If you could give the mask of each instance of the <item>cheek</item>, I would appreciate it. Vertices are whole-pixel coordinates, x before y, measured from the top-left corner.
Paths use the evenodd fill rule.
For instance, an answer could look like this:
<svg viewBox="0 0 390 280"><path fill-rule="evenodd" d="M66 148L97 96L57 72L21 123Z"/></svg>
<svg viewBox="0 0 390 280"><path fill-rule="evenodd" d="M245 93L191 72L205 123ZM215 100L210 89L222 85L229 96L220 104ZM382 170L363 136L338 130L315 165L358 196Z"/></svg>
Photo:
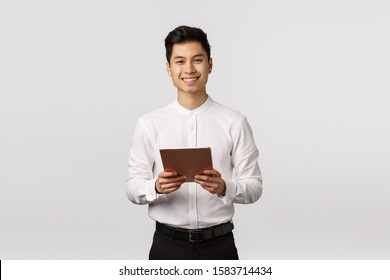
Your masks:
<svg viewBox="0 0 390 280"><path fill-rule="evenodd" d="M202 73L205 77L206 76L210 73L211 69L209 67L205 66L204 66L200 69L198 69L198 72Z"/></svg>
<svg viewBox="0 0 390 280"><path fill-rule="evenodd" d="M177 69L171 69L171 76L174 77L178 77L180 73L181 72Z"/></svg>

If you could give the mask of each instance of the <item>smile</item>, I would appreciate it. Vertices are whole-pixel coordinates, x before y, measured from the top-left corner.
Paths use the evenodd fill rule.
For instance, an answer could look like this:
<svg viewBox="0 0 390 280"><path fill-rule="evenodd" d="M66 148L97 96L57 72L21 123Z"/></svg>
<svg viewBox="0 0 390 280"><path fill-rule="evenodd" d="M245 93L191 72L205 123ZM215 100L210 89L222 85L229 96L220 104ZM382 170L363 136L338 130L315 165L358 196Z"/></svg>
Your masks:
<svg viewBox="0 0 390 280"><path fill-rule="evenodd" d="M181 79L185 82L190 82L195 81L199 79L199 77L193 77L189 78L183 78Z"/></svg>

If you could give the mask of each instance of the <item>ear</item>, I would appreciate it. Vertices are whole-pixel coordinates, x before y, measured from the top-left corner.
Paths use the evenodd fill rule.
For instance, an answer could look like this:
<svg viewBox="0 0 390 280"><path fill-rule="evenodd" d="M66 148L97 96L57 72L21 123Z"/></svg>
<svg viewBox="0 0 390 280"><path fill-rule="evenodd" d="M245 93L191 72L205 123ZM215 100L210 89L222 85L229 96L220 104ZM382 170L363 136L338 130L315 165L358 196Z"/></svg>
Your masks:
<svg viewBox="0 0 390 280"><path fill-rule="evenodd" d="M166 62L166 70L170 78L172 76L171 71L171 70L169 62Z"/></svg>
<svg viewBox="0 0 390 280"><path fill-rule="evenodd" d="M212 58L210 58L208 63L209 65L209 73L211 73L213 67L213 63Z"/></svg>

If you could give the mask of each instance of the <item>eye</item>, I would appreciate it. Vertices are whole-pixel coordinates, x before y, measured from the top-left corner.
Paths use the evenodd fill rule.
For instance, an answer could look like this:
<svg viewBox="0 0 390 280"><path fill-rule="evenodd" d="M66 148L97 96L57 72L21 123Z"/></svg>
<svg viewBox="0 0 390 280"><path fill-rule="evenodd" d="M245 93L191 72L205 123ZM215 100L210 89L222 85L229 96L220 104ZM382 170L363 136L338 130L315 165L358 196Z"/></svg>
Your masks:
<svg viewBox="0 0 390 280"><path fill-rule="evenodd" d="M203 60L199 58L197 59L195 59L195 63L201 63Z"/></svg>
<svg viewBox="0 0 390 280"><path fill-rule="evenodd" d="M183 64L185 62L182 60L178 60L174 63L179 64Z"/></svg>

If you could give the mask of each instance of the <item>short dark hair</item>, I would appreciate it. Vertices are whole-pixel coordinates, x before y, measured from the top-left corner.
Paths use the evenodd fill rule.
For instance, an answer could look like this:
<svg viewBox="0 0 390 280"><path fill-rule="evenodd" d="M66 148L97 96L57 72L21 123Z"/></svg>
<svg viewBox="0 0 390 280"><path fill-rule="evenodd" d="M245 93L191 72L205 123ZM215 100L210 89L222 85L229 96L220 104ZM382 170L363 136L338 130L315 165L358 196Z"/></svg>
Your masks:
<svg viewBox="0 0 390 280"><path fill-rule="evenodd" d="M199 28L186 26L179 26L170 32L165 39L166 57L168 63L169 63L172 55L172 51L174 43L183 43L187 42L194 41L200 42L207 55L208 59L210 59L210 50L211 48L207 38L207 34Z"/></svg>

